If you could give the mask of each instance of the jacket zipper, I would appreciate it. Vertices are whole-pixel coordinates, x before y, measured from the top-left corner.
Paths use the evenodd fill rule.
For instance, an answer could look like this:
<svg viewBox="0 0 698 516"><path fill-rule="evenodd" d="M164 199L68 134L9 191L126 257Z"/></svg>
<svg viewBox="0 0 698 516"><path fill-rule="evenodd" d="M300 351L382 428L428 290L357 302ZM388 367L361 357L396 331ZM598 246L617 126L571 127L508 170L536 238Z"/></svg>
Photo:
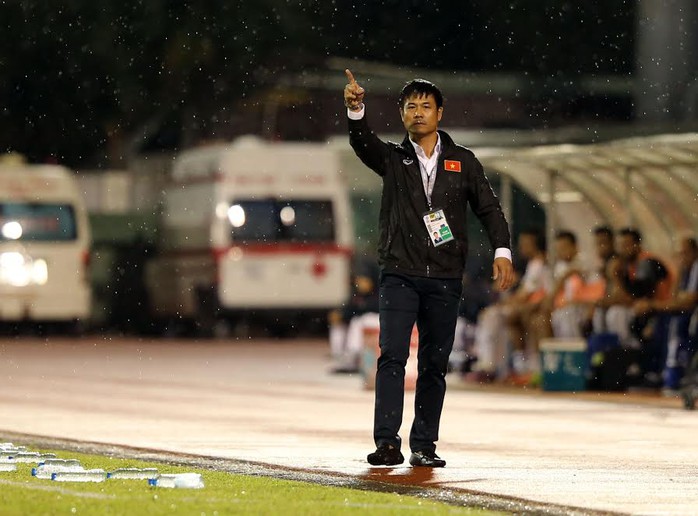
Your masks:
<svg viewBox="0 0 698 516"><path fill-rule="evenodd" d="M426 260L427 260L426 267L426 273L427 277L430 277L430 268L429 261L430 255L432 251L432 246L429 238L427 245ZM426 191L424 191L425 197L427 202L428 210L431 211L433 209L431 200ZM434 174L434 185L435 183L439 160L442 159L442 155L437 159L437 163L432 173ZM420 181L421 179L421 167L420 169ZM432 192L433 195L433 189Z"/></svg>
<svg viewBox="0 0 698 516"><path fill-rule="evenodd" d="M430 244L428 242L426 252L426 276L430 278L430 267L428 262L429 260L429 256L431 248ZM429 210L430 212L432 209L432 204L426 192L424 192L424 196ZM421 182L421 168L418 163L420 174L420 184ZM418 162L416 155L414 157L410 156L413 159ZM392 240L389 234L389 242ZM435 168L434 173L436 174L437 170ZM444 156L439 156L441 160ZM437 169L438 167L438 159L437 161ZM436 176L434 180L436 182Z"/></svg>
<svg viewBox="0 0 698 516"><path fill-rule="evenodd" d="M428 278L430 276L429 257L431 250L431 244L430 240L427 241L426 258L426 274ZM428 210L432 212L432 205L425 191L425 197L427 201ZM421 172L420 170L420 174L421 176Z"/></svg>
<svg viewBox="0 0 698 516"><path fill-rule="evenodd" d="M426 277L430 277L429 257L431 250L431 244L429 239L427 243L426 256ZM424 193L427 204L428 210L432 212L432 204L429 196L426 191ZM420 183L421 181L421 166L420 168ZM436 167L433 173L436 174ZM438 167L438 159L437 161L437 169ZM434 181L437 179L435 175Z"/></svg>

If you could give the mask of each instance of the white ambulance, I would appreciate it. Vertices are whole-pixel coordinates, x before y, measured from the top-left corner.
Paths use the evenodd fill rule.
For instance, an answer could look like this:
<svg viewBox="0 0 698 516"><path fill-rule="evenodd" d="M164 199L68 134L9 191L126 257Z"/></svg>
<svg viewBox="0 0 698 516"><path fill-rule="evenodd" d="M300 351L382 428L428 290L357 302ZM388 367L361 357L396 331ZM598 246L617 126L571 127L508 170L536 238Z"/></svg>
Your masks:
<svg viewBox="0 0 698 516"><path fill-rule="evenodd" d="M0 159L0 322L32 321L74 323L86 321L90 316L91 294L88 270L91 238L85 204L73 173L64 167L51 165L28 165L17 159Z"/></svg>
<svg viewBox="0 0 698 516"><path fill-rule="evenodd" d="M164 191L158 257L148 263L146 281L155 317L196 321L201 329L221 322L234 323L248 316L263 316L271 326L287 323L302 325L313 315L324 320L327 310L338 306L349 297L353 234L347 190L341 179L337 157L324 143L268 143L247 136L229 145L208 146L183 152L176 159L169 184Z"/></svg>

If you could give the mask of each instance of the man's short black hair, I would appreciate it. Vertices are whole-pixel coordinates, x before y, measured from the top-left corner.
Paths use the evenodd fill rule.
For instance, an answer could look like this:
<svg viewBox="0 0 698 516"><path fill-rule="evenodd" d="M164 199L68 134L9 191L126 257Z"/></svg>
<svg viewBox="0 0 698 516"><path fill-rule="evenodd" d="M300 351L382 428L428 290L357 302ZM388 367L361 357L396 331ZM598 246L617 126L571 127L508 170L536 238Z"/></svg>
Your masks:
<svg viewBox="0 0 698 516"><path fill-rule="evenodd" d="M636 244L640 244L642 240L642 236L639 230L635 228L631 227L626 227L619 230L619 236L630 236Z"/></svg>
<svg viewBox="0 0 698 516"><path fill-rule="evenodd" d="M614 231L613 230L610 226L604 225L599 225L601 226L596 226L593 231L594 235L603 235L609 238L609 239L613 239L614 235Z"/></svg>
<svg viewBox="0 0 698 516"><path fill-rule="evenodd" d="M571 244L576 245L577 243L577 239L576 235L572 232L567 230L561 230L556 233L555 239L556 237L556 240L568 240Z"/></svg>
<svg viewBox="0 0 698 516"><path fill-rule="evenodd" d="M415 95L419 97L424 96L433 95L438 109L443 106L443 95L439 88L433 83L424 79L415 79L405 84L399 95L398 103L401 110L404 106L405 100Z"/></svg>

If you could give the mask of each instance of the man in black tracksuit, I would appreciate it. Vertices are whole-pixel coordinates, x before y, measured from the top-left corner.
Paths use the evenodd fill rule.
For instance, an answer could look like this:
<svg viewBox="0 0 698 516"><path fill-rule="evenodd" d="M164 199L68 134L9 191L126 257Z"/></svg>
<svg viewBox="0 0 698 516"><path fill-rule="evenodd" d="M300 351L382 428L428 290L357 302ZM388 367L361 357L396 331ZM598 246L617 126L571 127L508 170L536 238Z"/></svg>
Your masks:
<svg viewBox="0 0 698 516"><path fill-rule="evenodd" d="M445 391L445 374L453 342L467 251L466 205L470 206L485 228L495 252L493 276L500 290L508 289L513 281L508 224L480 164L471 151L455 144L445 132L437 130L443 111L441 91L430 82L418 79L406 84L399 99L401 117L408 134L401 144L382 142L369 128L364 115L364 92L347 69L348 83L344 92L345 105L348 109L350 143L361 161L384 178L379 225L379 262L381 269L379 310L380 318L380 355L377 368L374 437L377 449L366 458L371 465L396 465L404 462L398 433L402 422L405 366L408 357L410 336L415 321L419 332L418 373L415 397L415 417L410 434L410 463L414 466L443 467L446 463L435 452Z"/></svg>

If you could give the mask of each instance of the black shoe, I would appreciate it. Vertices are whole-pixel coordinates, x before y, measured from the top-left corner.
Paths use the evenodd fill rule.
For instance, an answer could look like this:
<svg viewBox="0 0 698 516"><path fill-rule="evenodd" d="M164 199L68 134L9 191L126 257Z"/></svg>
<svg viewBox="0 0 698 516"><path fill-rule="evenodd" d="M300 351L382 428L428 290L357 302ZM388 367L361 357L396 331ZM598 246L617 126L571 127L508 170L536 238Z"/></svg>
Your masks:
<svg viewBox="0 0 698 516"><path fill-rule="evenodd" d="M392 466L401 464L404 462L404 458L402 454L395 446L388 444L381 444L375 452L371 453L367 456L367 460L371 465L378 466L382 465L387 466Z"/></svg>
<svg viewBox="0 0 698 516"><path fill-rule="evenodd" d="M412 466L421 467L433 467L431 468L443 467L446 465L446 461L440 458L435 452L431 451L419 451L417 452L413 452L410 457L409 462Z"/></svg>

